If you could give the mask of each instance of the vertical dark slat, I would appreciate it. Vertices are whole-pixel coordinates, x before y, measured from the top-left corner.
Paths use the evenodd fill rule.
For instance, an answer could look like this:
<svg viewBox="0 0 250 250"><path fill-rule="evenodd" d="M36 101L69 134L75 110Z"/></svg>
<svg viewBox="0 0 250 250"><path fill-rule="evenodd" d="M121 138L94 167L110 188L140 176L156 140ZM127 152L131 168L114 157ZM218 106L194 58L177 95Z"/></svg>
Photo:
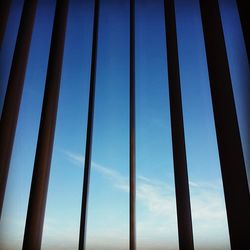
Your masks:
<svg viewBox="0 0 250 250"><path fill-rule="evenodd" d="M130 250L136 250L136 204L135 202L136 198L136 194L135 187L136 189L135 166L135 0L130 0Z"/></svg>
<svg viewBox="0 0 250 250"><path fill-rule="evenodd" d="M79 241L79 245L78 249L81 250L85 249L86 242L87 220L88 193L89 187L90 170L91 166L92 142L93 125L94 115L95 89L96 79L96 69L97 59L98 37L99 15L99 0L95 0L94 9L94 17L93 32L92 51L91 68L90 85L89 98L88 117L87 126L86 145L85 154L84 177L83 183L82 204L81 211L80 228Z"/></svg>
<svg viewBox="0 0 250 250"><path fill-rule="evenodd" d="M238 9L241 22L243 34L244 36L245 44L248 57L248 62L250 62L250 30L250 25L249 20L250 20L249 16L250 10L249 5L249 1L245 0L238 0L236 1L237 3Z"/></svg>
<svg viewBox="0 0 250 250"><path fill-rule="evenodd" d="M39 132L36 153L33 174L29 200L23 246L23 250L32 250L41 248L41 242L47 194L50 170L54 139L54 134L56 123L57 110L60 86L63 57L68 8L68 0L57 0L56 8L53 27L50 52L47 73L45 90L42 111Z"/></svg>
<svg viewBox="0 0 250 250"><path fill-rule="evenodd" d="M225 197L229 230L232 250L241 249L250 249L250 239L249 235L250 229L250 199L244 160L235 106L230 74L225 45L219 8L217 0L200 0L201 13L203 28L208 67L213 108L218 145L220 161Z"/></svg>
<svg viewBox="0 0 250 250"><path fill-rule="evenodd" d="M241 25L245 43L245 46L248 58L248 63L250 63L250 19L249 14L250 12L249 1L245 0L236 0L238 9L239 17L240 17ZM244 89L245 107L246 107L245 118L246 125L248 128L248 136L243 139L248 139L245 141L248 141L247 146L246 152L249 152L244 156L249 158L245 158L245 162L250 162L250 110L250 86L249 82L245 82L244 87L241 87L246 89ZM246 164L247 165L246 169L248 177L248 185L250 185L250 165ZM244 73L243 71L243 74L248 75L249 73L249 69L248 67Z"/></svg>
<svg viewBox="0 0 250 250"><path fill-rule="evenodd" d="M182 106L180 82L178 53L177 42L176 26L175 13L174 0L165 0L164 4L165 10L165 19L166 37L167 49L168 71L169 84L170 106L171 120L172 140L173 152L174 168L177 209L178 227L179 237L179 249L192 250L194 249L193 241L192 224L189 188L187 166L184 131Z"/></svg>
<svg viewBox="0 0 250 250"><path fill-rule="evenodd" d="M11 0L1 0L0 3L0 48L1 50L4 34L5 34L6 26L9 14L9 12L11 4Z"/></svg>
<svg viewBox="0 0 250 250"><path fill-rule="evenodd" d="M1 216L3 203L9 168L13 144L20 105L23 89L25 75L28 58L31 39L37 4L37 0L26 0L24 4L19 28L16 43L11 67L5 99L0 123L0 218Z"/></svg>

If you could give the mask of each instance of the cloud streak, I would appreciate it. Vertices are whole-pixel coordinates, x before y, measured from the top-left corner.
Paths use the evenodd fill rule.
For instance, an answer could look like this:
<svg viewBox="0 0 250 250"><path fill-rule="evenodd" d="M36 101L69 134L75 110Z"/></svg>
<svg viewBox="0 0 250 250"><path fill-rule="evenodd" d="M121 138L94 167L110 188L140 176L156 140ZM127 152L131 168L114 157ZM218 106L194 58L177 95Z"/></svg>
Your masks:
<svg viewBox="0 0 250 250"><path fill-rule="evenodd" d="M152 235L152 231L154 231L155 236L159 237L159 235L164 233L165 237L168 231L173 237L177 232L176 204L174 187L170 186L163 182L158 180L153 180L145 176L137 176L136 194L137 204L136 204L143 216L139 213L137 217L137 225L138 237L140 240L140 235ZM216 182L205 182L189 181L190 189L193 225L194 233L197 237L196 241L203 240L203 235L211 236L206 239L213 237L223 241L228 239L226 216L223 193L220 185ZM128 178L123 176L117 171L109 167L103 166L95 162L92 162L92 169L102 176L110 181L110 185L124 192L128 193L129 189ZM66 151L65 150L65 155L68 160L74 164L80 166L84 166L84 157L81 155Z"/></svg>

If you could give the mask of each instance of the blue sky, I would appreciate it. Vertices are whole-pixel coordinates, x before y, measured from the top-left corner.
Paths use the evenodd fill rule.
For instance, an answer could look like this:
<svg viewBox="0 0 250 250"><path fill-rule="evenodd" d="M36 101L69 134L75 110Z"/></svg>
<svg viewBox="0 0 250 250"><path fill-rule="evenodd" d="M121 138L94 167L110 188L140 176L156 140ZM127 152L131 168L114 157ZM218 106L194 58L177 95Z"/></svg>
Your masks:
<svg viewBox="0 0 250 250"><path fill-rule="evenodd" d="M96 87L96 96L88 216L87 249L128 249L129 229L128 191L129 139L129 0L101 0ZM136 0L136 125L137 221L137 241L138 249L178 249L178 242L170 122L163 1ZM90 0L71 3L69 13L54 147L43 235L42 249L77 249L79 228L86 131L91 52L93 2ZM176 0L176 12L181 82L185 132L195 248L199 249L216 247L220 249L229 249L229 239L214 124L198 0L185 1ZM17 249L21 248L39 124L55 5L53 0L39 2L31 46L29 60L7 187L2 219L0 226L0 245ZM220 5L234 91L246 163L249 167L249 136L247 132L249 120L245 119L247 111L245 103L248 98L246 88L250 78L247 70L249 66L246 55L235 1L220 0ZM1 106L6 86L23 2L15 0L12 7L0 60L2 72L1 77Z"/></svg>

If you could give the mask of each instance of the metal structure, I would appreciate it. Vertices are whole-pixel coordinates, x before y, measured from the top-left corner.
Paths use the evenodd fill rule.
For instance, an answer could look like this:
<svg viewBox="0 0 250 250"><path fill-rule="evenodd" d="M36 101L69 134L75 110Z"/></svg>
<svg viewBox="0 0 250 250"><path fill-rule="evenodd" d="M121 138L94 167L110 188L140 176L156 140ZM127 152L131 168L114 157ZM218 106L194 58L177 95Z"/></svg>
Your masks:
<svg viewBox="0 0 250 250"><path fill-rule="evenodd" d="M38 139L33 173L28 208L26 222L23 245L23 250L37 250L41 248L41 243L43 226L48 186L51 160L52 155L56 122L57 110L60 86L65 38L67 20L68 6L68 0L57 0L52 35L46 81L41 118Z"/></svg>
<svg viewBox="0 0 250 250"><path fill-rule="evenodd" d="M238 0L236 1L237 3L238 9L241 22L242 29L244 37L246 49L248 57L248 62L250 62L250 39L249 24L250 26L249 17L249 5L248 1L244 0Z"/></svg>
<svg viewBox="0 0 250 250"><path fill-rule="evenodd" d="M224 190L231 246L231 250L250 249L250 197L237 117L228 62L219 8L217 0L200 0L201 17L205 44L215 124ZM45 90L37 145L29 201L23 245L23 250L41 249L41 244L46 203L54 138L63 59L69 0L57 0L51 43ZM177 41L175 9L174 0L164 0L167 57L168 67L170 110L176 198L179 241L179 249L184 250L194 250L188 175L183 118ZM18 33L5 99L0 126L0 217L2 210L7 179L22 93L37 4L37 0L25 0ZM136 102L135 79L135 0L130 0L130 28L129 51L130 55L129 102L129 184L129 250L136 250L136 119L135 106ZM98 43L100 0L94 0L94 11L92 50L87 128L81 214L78 250L86 250L87 213L89 184L91 167L92 138L93 130L97 60L98 52ZM249 60L249 26L245 2L237 0L242 27ZM1 47L11 2L7 0L0 3L0 47Z"/></svg>
<svg viewBox="0 0 250 250"><path fill-rule="evenodd" d="M184 133L183 116L180 84L179 65L177 41L174 0L164 0L165 14L165 19L166 37L167 51L168 69L169 87L170 109L172 137L172 142L174 166L175 185L176 195L177 214L179 238L179 248L182 250L193 250L194 248L193 241L192 224L189 188L186 154Z"/></svg>
<svg viewBox="0 0 250 250"><path fill-rule="evenodd" d="M130 191L130 215L129 213L130 219L130 240L129 242L130 250L136 250L136 206L135 202L136 198L136 188L135 165L136 161L135 156L135 147L136 149L135 140L135 0L130 0L130 122L130 171L130 179L129 183Z"/></svg>
<svg viewBox="0 0 250 250"><path fill-rule="evenodd" d="M9 12L11 4L11 0L4 0L6 1L1 1L0 4L0 48L1 50L3 38L5 33L7 21L8 20Z"/></svg>
<svg viewBox="0 0 250 250"><path fill-rule="evenodd" d="M94 18L93 31L92 50L91 67L90 84L89 99L88 116L87 127L86 144L85 153L84 176L83 183L82 202L81 215L80 226L79 245L78 250L84 250L86 244L85 239L86 241L87 218L88 194L89 188L89 183L91 164L92 142L93 127L94 115L95 91L96 79L96 68L97 60L98 38L99 14L99 0L95 0L94 5Z"/></svg>
<svg viewBox="0 0 250 250"><path fill-rule="evenodd" d="M3 203L6 185L7 181L12 150L14 140L20 105L23 89L24 81L28 59L29 51L31 40L36 11L37 4L37 0L26 0L24 4L20 24L17 37L15 49L12 62L4 104L1 117L0 130L0 219L1 217Z"/></svg>
<svg viewBox="0 0 250 250"><path fill-rule="evenodd" d="M218 1L216 0L200 0L200 4L207 59L211 93L217 139L225 198L228 222L231 245L231 250L242 249L246 249L250 248L250 240L249 236L250 228L250 198L245 165L240 136L235 105L231 80L223 33Z"/></svg>

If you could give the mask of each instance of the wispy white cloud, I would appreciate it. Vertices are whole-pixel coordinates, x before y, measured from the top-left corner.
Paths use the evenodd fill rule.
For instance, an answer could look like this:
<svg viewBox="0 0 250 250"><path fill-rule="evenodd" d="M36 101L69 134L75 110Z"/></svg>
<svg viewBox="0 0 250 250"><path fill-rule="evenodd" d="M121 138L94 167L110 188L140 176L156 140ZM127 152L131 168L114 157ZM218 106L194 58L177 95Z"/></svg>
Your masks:
<svg viewBox="0 0 250 250"><path fill-rule="evenodd" d="M138 237L143 234L146 235L152 235L152 227L155 235L165 234L169 231L170 234L176 234L177 227L175 191L173 186L168 185L164 182L152 179L145 176L139 175L137 178L136 192L137 202L137 206L144 211L143 216L138 213L137 220L137 225ZM190 187L192 214L194 232L197 237L197 241L204 240L203 235L217 238L217 240L228 240L227 226L224 199L221 184L219 181L208 182L190 181L189 183ZM92 162L92 168L104 177L110 180L110 184L124 192L129 192L128 179L117 171L109 167L103 166L95 162ZM83 156L71 152L65 151L65 154L68 160L77 165L83 166L84 160Z"/></svg>
<svg viewBox="0 0 250 250"><path fill-rule="evenodd" d="M117 188L127 192L129 191L128 182L128 178L127 178L123 176L117 171L111 168L103 166L93 161L92 160L91 165L92 169L94 170L105 177L105 178L109 179L112 184L113 185ZM63 151L63 152L68 160L74 164L82 167L84 166L84 156L79 154L73 153L69 151Z"/></svg>
<svg viewBox="0 0 250 250"><path fill-rule="evenodd" d="M95 162L92 162L92 166L94 170L101 174L106 178L110 179L111 183L117 188L123 191L128 192L129 190L128 182L128 178L127 178L123 176L117 171L113 169L106 167L103 166Z"/></svg>
<svg viewBox="0 0 250 250"><path fill-rule="evenodd" d="M195 182L191 181L189 181L189 186L192 187L199 187L199 184Z"/></svg>
<svg viewBox="0 0 250 250"><path fill-rule="evenodd" d="M62 153L66 156L67 160L68 160L74 164L79 166L83 166L84 164L84 155L73 153L69 151L63 150Z"/></svg>

